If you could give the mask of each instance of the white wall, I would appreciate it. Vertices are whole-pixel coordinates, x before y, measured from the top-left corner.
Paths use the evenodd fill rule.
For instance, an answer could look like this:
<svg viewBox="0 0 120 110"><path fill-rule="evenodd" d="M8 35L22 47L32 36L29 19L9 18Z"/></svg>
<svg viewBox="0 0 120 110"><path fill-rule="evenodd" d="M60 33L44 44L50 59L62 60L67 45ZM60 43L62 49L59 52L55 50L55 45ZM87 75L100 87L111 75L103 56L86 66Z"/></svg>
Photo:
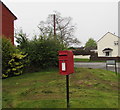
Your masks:
<svg viewBox="0 0 120 110"><path fill-rule="evenodd" d="M90 59L90 55L84 55L86 56L80 55L74 55L74 58L86 59Z"/></svg>
<svg viewBox="0 0 120 110"><path fill-rule="evenodd" d="M98 56L101 57L105 57L105 52L104 54L102 50L106 49L104 48L109 48L113 49L112 54L111 52L111 57L117 57L118 55L118 45L114 45L114 41L118 41L118 37L110 33L107 33L106 35L97 42L98 50ZM120 56L120 53L119 54Z"/></svg>
<svg viewBox="0 0 120 110"><path fill-rule="evenodd" d="M120 37L118 40L118 55L120 58Z"/></svg>

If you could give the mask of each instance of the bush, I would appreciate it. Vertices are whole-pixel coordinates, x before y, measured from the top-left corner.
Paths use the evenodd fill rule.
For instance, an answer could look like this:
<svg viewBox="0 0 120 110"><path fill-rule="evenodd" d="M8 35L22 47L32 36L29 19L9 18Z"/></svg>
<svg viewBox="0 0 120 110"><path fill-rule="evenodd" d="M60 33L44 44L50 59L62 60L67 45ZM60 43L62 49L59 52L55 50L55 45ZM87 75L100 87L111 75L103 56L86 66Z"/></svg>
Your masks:
<svg viewBox="0 0 120 110"><path fill-rule="evenodd" d="M27 56L25 55L20 54L22 53L14 53L12 56L11 60L8 62L8 70L7 68L6 72L9 76L18 75L22 74L23 72L23 67L25 67L25 61L27 61L23 59Z"/></svg>
<svg viewBox="0 0 120 110"><path fill-rule="evenodd" d="M22 53L17 49L16 48L16 47L12 45L9 39L3 38L2 39L2 78L6 78L10 76L16 75L20 75L22 73L23 69L23 67L25 66L26 58L25 60L26 55L22 55L24 54Z"/></svg>
<svg viewBox="0 0 120 110"><path fill-rule="evenodd" d="M11 58L12 58L12 54L15 53L15 47L11 44L10 40L3 37L2 40L2 52L1 50L2 54L1 52L2 56L2 73L5 74L3 75L7 77L8 75L7 76L6 71L8 67L8 63Z"/></svg>
<svg viewBox="0 0 120 110"><path fill-rule="evenodd" d="M30 62L30 66L34 68L35 70L39 68L42 69L50 67L54 67L58 66L58 52L59 50L63 50L65 48L63 44L62 44L57 40L56 40L53 38L48 38L42 37L41 39L41 37L38 39L34 39L28 42L26 48L24 49L26 53L28 53L29 60Z"/></svg>

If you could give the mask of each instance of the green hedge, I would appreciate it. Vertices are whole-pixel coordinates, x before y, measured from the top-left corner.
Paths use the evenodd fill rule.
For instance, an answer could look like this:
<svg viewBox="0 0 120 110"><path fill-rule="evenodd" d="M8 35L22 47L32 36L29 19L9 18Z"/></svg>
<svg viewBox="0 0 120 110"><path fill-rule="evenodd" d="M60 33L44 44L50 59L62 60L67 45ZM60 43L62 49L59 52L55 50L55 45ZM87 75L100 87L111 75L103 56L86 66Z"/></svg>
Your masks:
<svg viewBox="0 0 120 110"><path fill-rule="evenodd" d="M30 63L30 67L32 67L36 70L38 70L38 68L43 69L51 67L55 67L58 66L58 51L61 50L65 49L65 46L59 42L60 41L53 39L55 38L47 38L47 39L43 37L44 38L34 39L28 42L27 43L26 47L24 49L25 52L29 54L28 55Z"/></svg>

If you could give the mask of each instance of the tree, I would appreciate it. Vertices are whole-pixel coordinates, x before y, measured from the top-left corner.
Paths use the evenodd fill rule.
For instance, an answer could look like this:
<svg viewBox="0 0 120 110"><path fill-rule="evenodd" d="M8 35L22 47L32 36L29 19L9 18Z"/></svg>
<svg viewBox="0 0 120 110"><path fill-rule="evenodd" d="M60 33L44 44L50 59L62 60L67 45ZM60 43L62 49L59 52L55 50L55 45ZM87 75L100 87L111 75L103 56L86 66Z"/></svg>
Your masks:
<svg viewBox="0 0 120 110"><path fill-rule="evenodd" d="M18 47L22 49L24 49L26 46L28 41L28 37L27 39L28 35L26 33L25 34L21 28L20 30L16 31L15 34L16 42L18 43Z"/></svg>
<svg viewBox="0 0 120 110"><path fill-rule="evenodd" d="M55 11L55 15L56 31L57 39L61 40L61 42L67 46L71 45L72 44L79 44L80 42L76 37L75 39L74 33L75 29L75 25L72 24L72 18L70 17L62 17L60 13ZM40 35L45 36L50 36L54 35L54 28L53 15L49 15L46 21L41 21L38 26L38 27L40 31Z"/></svg>
<svg viewBox="0 0 120 110"><path fill-rule="evenodd" d="M86 50L96 49L97 48L97 44L95 40L92 38L88 38L90 39L86 42L85 47Z"/></svg>

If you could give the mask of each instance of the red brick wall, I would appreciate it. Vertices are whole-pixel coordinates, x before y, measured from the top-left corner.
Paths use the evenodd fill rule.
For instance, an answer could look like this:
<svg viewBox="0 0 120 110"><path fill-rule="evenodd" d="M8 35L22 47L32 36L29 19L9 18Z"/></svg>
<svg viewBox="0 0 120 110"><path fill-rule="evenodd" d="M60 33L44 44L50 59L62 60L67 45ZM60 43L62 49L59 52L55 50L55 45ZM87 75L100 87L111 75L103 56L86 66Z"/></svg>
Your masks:
<svg viewBox="0 0 120 110"><path fill-rule="evenodd" d="M2 35L7 37L8 38L12 41L12 44L14 44L14 22L15 18L14 17L7 8L3 5L2 6Z"/></svg>
<svg viewBox="0 0 120 110"><path fill-rule="evenodd" d="M0 2L0 35L2 35L2 4Z"/></svg>

